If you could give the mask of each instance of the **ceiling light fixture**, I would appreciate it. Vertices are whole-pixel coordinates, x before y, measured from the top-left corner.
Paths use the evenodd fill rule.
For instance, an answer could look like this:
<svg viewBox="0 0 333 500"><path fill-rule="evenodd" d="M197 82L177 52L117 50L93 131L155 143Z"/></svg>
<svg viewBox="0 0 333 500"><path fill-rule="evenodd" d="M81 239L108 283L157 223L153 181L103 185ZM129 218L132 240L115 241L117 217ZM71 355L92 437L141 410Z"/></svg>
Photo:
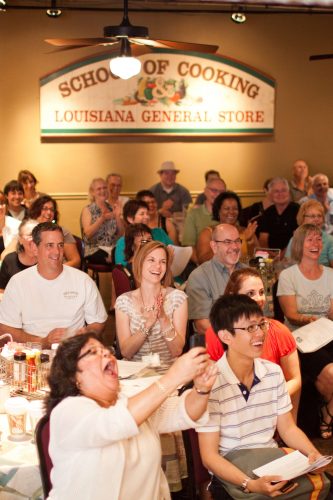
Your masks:
<svg viewBox="0 0 333 500"><path fill-rule="evenodd" d="M61 10L57 8L56 4L56 0L51 0L51 8L49 9L47 9L46 13L49 17L54 18L55 18L59 17L62 13L62 11Z"/></svg>
<svg viewBox="0 0 333 500"><path fill-rule="evenodd" d="M132 57L129 39L125 37L121 41L121 49L120 56L111 59L110 64L110 69L112 73L122 79L128 79L140 73L141 69L141 63L139 59Z"/></svg>
<svg viewBox="0 0 333 500"><path fill-rule="evenodd" d="M243 12L243 8L240 7L231 14L231 20L237 24L241 24L245 23L247 19L245 13Z"/></svg>

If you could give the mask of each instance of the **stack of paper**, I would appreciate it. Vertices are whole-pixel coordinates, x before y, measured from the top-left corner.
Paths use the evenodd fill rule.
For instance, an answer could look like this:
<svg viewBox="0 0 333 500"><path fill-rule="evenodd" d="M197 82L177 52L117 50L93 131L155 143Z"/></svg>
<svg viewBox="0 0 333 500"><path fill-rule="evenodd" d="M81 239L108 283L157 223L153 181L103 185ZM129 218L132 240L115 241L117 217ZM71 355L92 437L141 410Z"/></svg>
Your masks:
<svg viewBox="0 0 333 500"><path fill-rule="evenodd" d="M260 467L254 470L253 473L260 477L268 475L278 475L284 480L289 480L300 476L325 466L329 464L332 460L333 456L323 456L314 462L310 464L307 457L297 450L293 452Z"/></svg>

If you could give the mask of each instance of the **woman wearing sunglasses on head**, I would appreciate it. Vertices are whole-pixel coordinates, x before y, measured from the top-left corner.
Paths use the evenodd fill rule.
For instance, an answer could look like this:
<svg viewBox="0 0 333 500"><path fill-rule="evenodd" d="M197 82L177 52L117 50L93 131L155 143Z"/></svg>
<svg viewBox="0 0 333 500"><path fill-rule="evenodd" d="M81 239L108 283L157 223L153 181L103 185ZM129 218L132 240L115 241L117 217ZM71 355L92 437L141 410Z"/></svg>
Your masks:
<svg viewBox="0 0 333 500"><path fill-rule="evenodd" d="M293 407L292 413L296 421L299 403L301 386L301 376L298 355L295 341L290 331L285 325L278 321L273 319L265 319L265 325L262 326L265 330L266 336L261 357L280 365L284 374L287 384L288 391L292 401ZM224 295L237 294L243 294L252 298L260 307L263 310L266 300L264 286L260 274L256 269L250 268L243 268L233 272L226 287ZM206 337L207 351L213 360L217 360L221 358L224 351L221 343L211 327L206 332Z"/></svg>

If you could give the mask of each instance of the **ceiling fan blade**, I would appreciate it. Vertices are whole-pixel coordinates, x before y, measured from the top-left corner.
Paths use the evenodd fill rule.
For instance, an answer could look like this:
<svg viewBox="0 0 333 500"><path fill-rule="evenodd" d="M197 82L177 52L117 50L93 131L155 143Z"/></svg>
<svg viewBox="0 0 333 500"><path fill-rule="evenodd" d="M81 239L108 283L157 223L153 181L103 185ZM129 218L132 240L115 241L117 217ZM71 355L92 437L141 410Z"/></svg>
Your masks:
<svg viewBox="0 0 333 500"><path fill-rule="evenodd" d="M151 52L150 46L138 44L135 43L136 39L130 39L132 38L129 39L131 46L131 52L132 56L138 56Z"/></svg>
<svg viewBox="0 0 333 500"><path fill-rule="evenodd" d="M162 48L169 48L177 50L193 51L198 52L215 53L219 47L215 45L200 44L194 43L183 42L167 40L156 40L143 38L139 38L135 37L130 39L132 43L140 45L146 45L151 47Z"/></svg>
<svg viewBox="0 0 333 500"><path fill-rule="evenodd" d="M101 45L106 45L115 43L119 41L117 38L106 37L108 38L94 38L60 39L45 39L45 42L57 47L66 47L71 48L69 47L75 48L88 46Z"/></svg>
<svg viewBox="0 0 333 500"><path fill-rule="evenodd" d="M107 45L103 43L104 44L86 45L74 45L68 46L58 47L53 50L50 51L51 54L55 53L68 51L76 49L89 48L100 47L104 47L106 46L110 52L117 51L119 51L119 41L115 41L117 42L108 43Z"/></svg>
<svg viewBox="0 0 333 500"><path fill-rule="evenodd" d="M312 60L317 60L332 59L333 57L333 53L329 54L325 54L311 55L309 58L310 62Z"/></svg>

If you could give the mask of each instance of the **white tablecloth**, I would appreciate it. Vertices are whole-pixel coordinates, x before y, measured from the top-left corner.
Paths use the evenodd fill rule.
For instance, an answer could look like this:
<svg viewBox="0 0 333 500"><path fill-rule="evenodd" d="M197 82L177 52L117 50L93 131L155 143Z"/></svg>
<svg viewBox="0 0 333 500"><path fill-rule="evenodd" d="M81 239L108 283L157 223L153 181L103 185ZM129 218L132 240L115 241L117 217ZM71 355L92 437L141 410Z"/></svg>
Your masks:
<svg viewBox="0 0 333 500"><path fill-rule="evenodd" d="M40 473L39 471L38 458L35 444L31 442L32 435L27 440L19 442L13 442L8 439L8 424L6 415L2 414L0 416L1 443L0 452L0 500L21 500L23 499L38 500L43 498Z"/></svg>

